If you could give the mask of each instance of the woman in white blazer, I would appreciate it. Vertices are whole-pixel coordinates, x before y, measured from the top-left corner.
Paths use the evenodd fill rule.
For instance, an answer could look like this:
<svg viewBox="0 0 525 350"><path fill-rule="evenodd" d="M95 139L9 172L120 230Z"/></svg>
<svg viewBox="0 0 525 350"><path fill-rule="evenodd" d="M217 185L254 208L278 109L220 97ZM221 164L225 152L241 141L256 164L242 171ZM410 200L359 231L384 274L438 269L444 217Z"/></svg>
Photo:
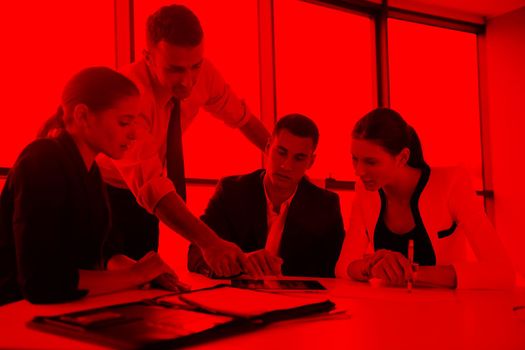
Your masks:
<svg viewBox="0 0 525 350"><path fill-rule="evenodd" d="M360 180L356 185L356 193L351 214L350 224L336 269L337 277L350 277L358 281L378 280L389 286L405 286L409 281L417 286L431 286L451 288L511 288L514 284L514 273L511 264L497 235L486 216L477 198L466 173L457 168L430 168L425 161L420 142L415 130L396 112L387 108L378 108L369 113L357 122L352 133L352 158L355 171ZM413 265L407 259L409 240L414 242ZM468 244L472 248L476 260L468 259Z"/></svg>

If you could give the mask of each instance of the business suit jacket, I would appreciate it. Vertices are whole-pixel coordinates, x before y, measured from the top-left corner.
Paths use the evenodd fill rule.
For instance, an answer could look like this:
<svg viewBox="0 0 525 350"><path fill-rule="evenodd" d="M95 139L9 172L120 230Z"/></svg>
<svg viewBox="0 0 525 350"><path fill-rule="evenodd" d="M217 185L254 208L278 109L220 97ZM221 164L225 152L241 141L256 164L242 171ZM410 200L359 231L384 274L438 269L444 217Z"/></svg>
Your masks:
<svg viewBox="0 0 525 350"><path fill-rule="evenodd" d="M300 181L295 195L290 204L281 240L280 255L283 260L282 271L284 275L332 277L344 238L344 231L338 194L319 188L304 178ZM267 204L263 186L264 169L246 175L227 177L221 180L201 219L221 237L238 245L245 253L265 248L267 236ZM204 273L209 270L196 246L192 245L189 250L188 267L189 271Z"/></svg>
<svg viewBox="0 0 525 350"><path fill-rule="evenodd" d="M96 163L89 172L70 134L64 132L56 138L36 140L25 148L15 163L9 174L0 198L0 304L25 298L34 303L46 303L61 302L78 298L88 293L78 289L79 269L102 269L101 251L109 226L109 211L104 187Z"/></svg>

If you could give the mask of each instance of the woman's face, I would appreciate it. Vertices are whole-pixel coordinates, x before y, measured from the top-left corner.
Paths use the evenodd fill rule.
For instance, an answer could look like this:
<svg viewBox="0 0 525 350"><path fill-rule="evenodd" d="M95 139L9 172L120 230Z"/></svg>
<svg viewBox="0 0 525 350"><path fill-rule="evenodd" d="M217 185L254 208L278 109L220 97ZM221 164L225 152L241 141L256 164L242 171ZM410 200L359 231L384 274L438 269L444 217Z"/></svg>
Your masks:
<svg viewBox="0 0 525 350"><path fill-rule="evenodd" d="M86 134L87 142L96 153L103 153L108 156L115 159L120 159L131 146L137 135L137 127L136 119L139 112L139 96L125 97L117 101L113 107L97 113L90 113L88 120Z"/></svg>
<svg viewBox="0 0 525 350"><path fill-rule="evenodd" d="M353 138L351 145L352 161L356 176L358 176L368 191L375 191L391 183L396 176L400 167L405 164L401 159L401 154L394 156L389 153L381 146L369 140L359 139Z"/></svg>

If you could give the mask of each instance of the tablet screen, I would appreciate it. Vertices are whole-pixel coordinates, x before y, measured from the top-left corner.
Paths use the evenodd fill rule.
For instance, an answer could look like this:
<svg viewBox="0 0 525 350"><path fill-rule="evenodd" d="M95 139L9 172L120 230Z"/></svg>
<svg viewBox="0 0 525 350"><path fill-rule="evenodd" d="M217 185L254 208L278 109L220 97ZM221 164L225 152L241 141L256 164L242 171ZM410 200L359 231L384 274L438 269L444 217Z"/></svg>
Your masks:
<svg viewBox="0 0 525 350"><path fill-rule="evenodd" d="M231 280L232 286L236 287L252 289L271 290L327 290L320 282L313 280L263 280L241 279L236 280Z"/></svg>

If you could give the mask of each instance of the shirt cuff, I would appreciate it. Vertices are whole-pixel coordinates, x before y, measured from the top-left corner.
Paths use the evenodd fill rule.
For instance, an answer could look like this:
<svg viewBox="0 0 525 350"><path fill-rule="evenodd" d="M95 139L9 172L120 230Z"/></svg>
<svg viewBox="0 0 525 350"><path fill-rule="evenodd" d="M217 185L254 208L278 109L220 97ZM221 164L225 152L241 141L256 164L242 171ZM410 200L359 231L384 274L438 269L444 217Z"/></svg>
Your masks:
<svg viewBox="0 0 525 350"><path fill-rule="evenodd" d="M149 213L154 214L154 211L159 201L166 195L171 192L175 192L175 188L171 180L165 177L157 177L145 183L139 190L137 198L140 205L146 209Z"/></svg>

